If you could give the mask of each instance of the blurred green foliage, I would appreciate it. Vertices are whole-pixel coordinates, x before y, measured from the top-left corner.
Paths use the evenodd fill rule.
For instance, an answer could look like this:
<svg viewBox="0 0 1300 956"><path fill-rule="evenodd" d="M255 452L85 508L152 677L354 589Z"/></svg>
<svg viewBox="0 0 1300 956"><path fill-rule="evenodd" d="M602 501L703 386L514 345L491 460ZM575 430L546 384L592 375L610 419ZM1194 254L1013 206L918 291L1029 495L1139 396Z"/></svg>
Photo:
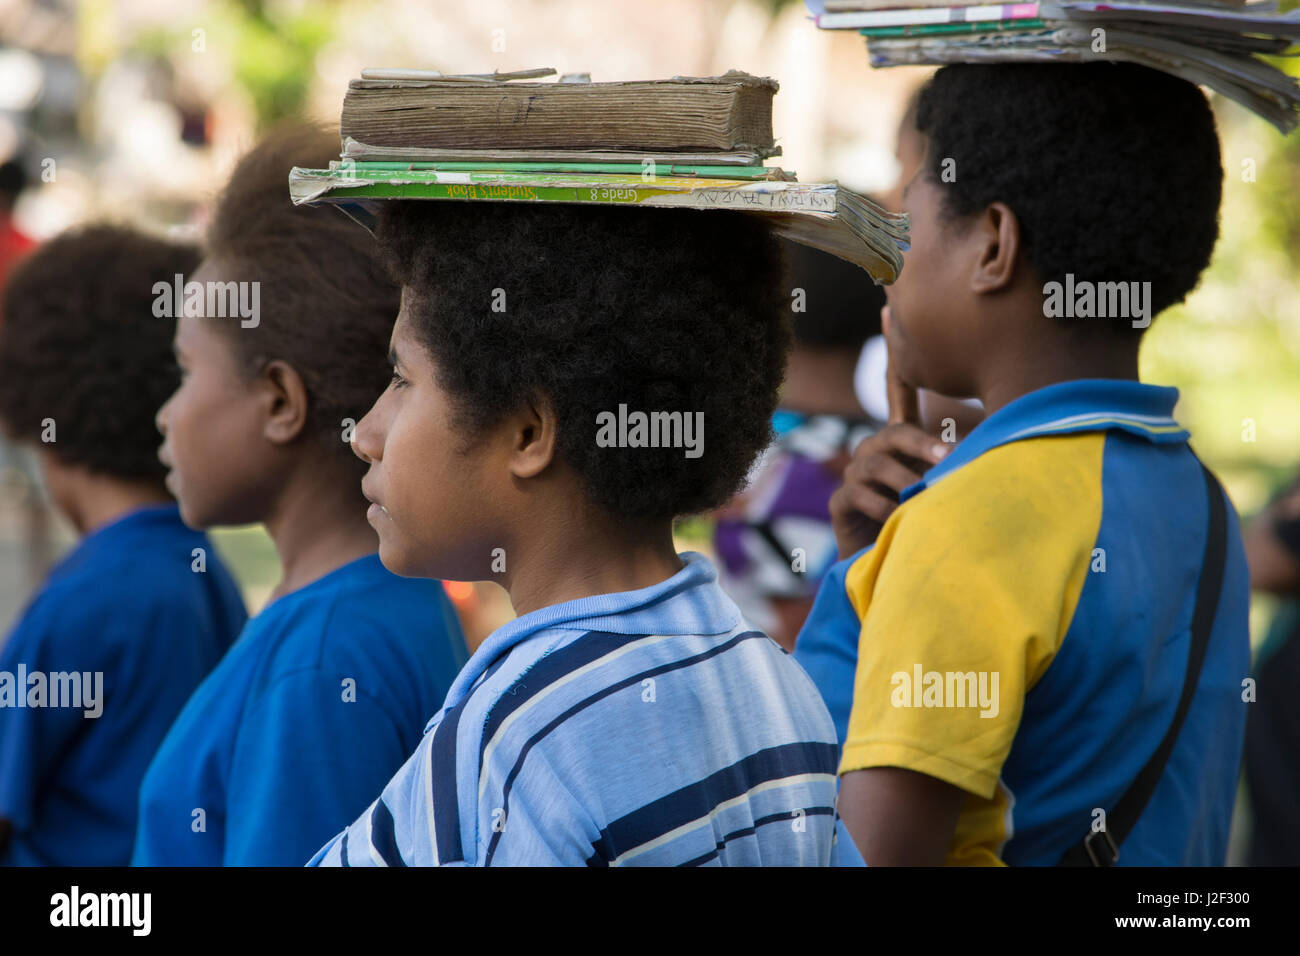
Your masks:
<svg viewBox="0 0 1300 956"><path fill-rule="evenodd" d="M315 72L316 55L333 36L333 16L329 5L304 5L300 11L288 13L283 5L267 4L259 0L221 3L230 19L225 26L236 36L235 78L249 91L255 105L259 127L266 128L282 118L300 115Z"/></svg>
<svg viewBox="0 0 1300 956"><path fill-rule="evenodd" d="M285 118L301 116L315 73L316 56L336 34L336 12L333 5L319 4L292 5L261 0L209 0L192 23L180 21L165 28L142 31L131 39L130 52L163 60L190 55L210 55L225 58L233 80L252 100L259 133ZM203 30L202 50L196 50L195 30Z"/></svg>
<svg viewBox="0 0 1300 956"><path fill-rule="evenodd" d="M1225 176L1220 238L1210 265L1189 300L1161 315L1148 331L1141 356L1142 379L1181 388L1177 417L1191 430L1193 447L1222 480L1245 523L1300 471L1300 129L1285 137L1262 120L1232 102L1215 97ZM1251 641L1258 647L1274 616L1277 602L1259 593L1252 602ZM1274 61L1294 75L1300 66L1294 58Z"/></svg>
<svg viewBox="0 0 1300 956"><path fill-rule="evenodd" d="M238 583L250 615L258 613L265 604L271 591L282 575L281 562L273 544L262 525L247 525L238 527L212 529L208 533L218 553Z"/></svg>
<svg viewBox="0 0 1300 956"><path fill-rule="evenodd" d="M1178 414L1192 431L1194 446L1223 479L1241 512L1253 512L1300 467L1300 130L1285 138L1265 122L1232 103L1216 98L1225 174L1220 237L1210 266L1187 302L1164 313L1151 327L1142 351L1142 376L1149 381L1177 386L1183 391Z"/></svg>

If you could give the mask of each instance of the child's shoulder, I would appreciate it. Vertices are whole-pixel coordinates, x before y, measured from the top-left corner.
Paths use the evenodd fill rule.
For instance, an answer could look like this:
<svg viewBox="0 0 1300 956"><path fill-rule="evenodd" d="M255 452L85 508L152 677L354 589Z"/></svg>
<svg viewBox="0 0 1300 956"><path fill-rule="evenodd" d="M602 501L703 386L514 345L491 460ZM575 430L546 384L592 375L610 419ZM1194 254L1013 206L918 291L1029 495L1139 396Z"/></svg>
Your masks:
<svg viewBox="0 0 1300 956"><path fill-rule="evenodd" d="M939 477L901 505L885 524L874 547L860 554L844 572L843 587L860 616L869 595L890 594L911 601L924 601L937 590L948 592L960 581L963 588L1027 591L1055 594L1076 585L1096 542L1102 520L1102 468L1106 433L1089 432L1038 437L1001 444Z"/></svg>
<svg viewBox="0 0 1300 956"><path fill-rule="evenodd" d="M196 587L191 586L197 573L193 548L206 544L206 539L192 532L186 537L147 535L117 536L110 541L94 542L88 547L78 547L55 566L29 602L19 623L29 631L60 635L105 648L124 639L136 644L155 636L174 642L176 633L163 626L169 623L189 627L195 612ZM208 552L206 572L229 576L212 552Z"/></svg>
<svg viewBox="0 0 1300 956"><path fill-rule="evenodd" d="M929 508L959 508L972 510L976 513L1004 511L1022 507L1036 500L1053 503L1099 487L1106 439L1106 432L1078 432L1020 439L995 446L929 485L916 500Z"/></svg>
<svg viewBox="0 0 1300 956"><path fill-rule="evenodd" d="M923 491L904 502L890 521L898 525L898 532L951 543L964 543L974 538L1009 549L1034 548L1050 535L1073 539L1094 536L1101 518L1103 463L1106 433L1085 432L1039 437L1009 442L991 449L927 485Z"/></svg>
<svg viewBox="0 0 1300 956"><path fill-rule="evenodd" d="M266 660L261 669L267 684L297 671L346 672L360 681L364 675L380 674L393 678L427 671L431 658L453 657L456 642L463 643L457 620L438 581L400 577L387 571L373 555L340 568L321 579L272 602L250 622L241 640L260 647Z"/></svg>
<svg viewBox="0 0 1300 956"><path fill-rule="evenodd" d="M774 718L786 728L807 718L819 732L824 710L816 689L800 666L767 635L743 621L722 634L628 633L591 628L544 627L487 667L481 680L470 692L466 710L471 725L483 728L485 741L527 712L530 720L546 726L586 726L593 717L606 733L624 732L650 717L661 728L677 719L690 726L706 712L730 713L721 723L744 722L755 732ZM661 708L644 708L648 703L664 703Z"/></svg>

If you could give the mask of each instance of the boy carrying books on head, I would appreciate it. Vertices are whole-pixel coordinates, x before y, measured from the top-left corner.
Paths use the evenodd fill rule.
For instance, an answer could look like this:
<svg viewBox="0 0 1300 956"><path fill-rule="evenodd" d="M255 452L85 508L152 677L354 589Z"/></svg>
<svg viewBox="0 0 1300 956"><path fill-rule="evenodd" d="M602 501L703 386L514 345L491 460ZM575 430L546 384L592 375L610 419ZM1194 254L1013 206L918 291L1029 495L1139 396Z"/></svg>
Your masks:
<svg viewBox="0 0 1300 956"><path fill-rule="evenodd" d="M732 495L767 442L790 335L777 244L760 221L740 214L502 203L388 203L378 233L404 293L392 339L393 384L358 425L353 446L370 467L363 483L385 566L404 575L500 580L520 615L486 639L462 671L414 754L363 816L316 854L314 865L826 865L833 849L835 733L813 683L775 642L747 624L702 555L676 553L673 517L715 507Z"/></svg>
<svg viewBox="0 0 1300 956"><path fill-rule="evenodd" d="M1138 346L1151 318L1192 291L1217 239L1222 173L1213 115L1198 88L1164 74L1127 64L951 66L938 71L921 95L916 122L927 143L926 162L904 192L913 242L885 313L896 421L860 446L831 507L844 560L830 572L796 650L843 728L839 812L867 864L1221 864L1224 860L1246 716L1240 688L1248 668L1247 573L1235 515L1172 416L1178 392L1138 382ZM917 387L982 400L989 417L951 450L910 424Z"/></svg>

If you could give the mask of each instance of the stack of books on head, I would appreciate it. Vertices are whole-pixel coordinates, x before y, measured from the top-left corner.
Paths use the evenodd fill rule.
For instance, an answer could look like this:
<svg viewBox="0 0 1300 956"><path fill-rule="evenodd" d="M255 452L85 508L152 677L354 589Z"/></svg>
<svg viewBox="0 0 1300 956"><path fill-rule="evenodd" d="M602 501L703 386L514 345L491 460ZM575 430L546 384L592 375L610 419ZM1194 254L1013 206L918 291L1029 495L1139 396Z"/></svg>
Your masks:
<svg viewBox="0 0 1300 956"><path fill-rule="evenodd" d="M1260 57L1283 54L1300 41L1300 9L1281 15L1272 1L1246 3L1241 0L1048 0L1006 4L954 5L952 0L806 0L820 29L856 29L867 38L871 66L954 63L1125 60L1158 69L1213 89L1251 109L1286 134L1300 122L1300 83Z"/></svg>
<svg viewBox="0 0 1300 956"><path fill-rule="evenodd" d="M777 233L859 264L880 284L895 280L907 245L907 220L834 183L800 183L794 174L764 162L779 153L770 124L776 81L734 71L715 77L642 82L592 83L585 73L539 83L556 72L546 69L507 74L448 76L426 71L366 70L349 85L341 115L342 155L329 169L293 169L289 188L294 203L333 202L371 228L380 201L395 199L434 199L572 203L737 210L766 216Z"/></svg>

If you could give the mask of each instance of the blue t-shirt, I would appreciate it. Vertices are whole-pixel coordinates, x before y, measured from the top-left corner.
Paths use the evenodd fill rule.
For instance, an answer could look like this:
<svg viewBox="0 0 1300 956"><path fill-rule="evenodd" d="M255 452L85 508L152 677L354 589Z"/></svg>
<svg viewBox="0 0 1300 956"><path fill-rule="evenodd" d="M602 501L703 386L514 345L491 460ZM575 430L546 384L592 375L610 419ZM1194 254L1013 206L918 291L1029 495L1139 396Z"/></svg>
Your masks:
<svg viewBox="0 0 1300 956"><path fill-rule="evenodd" d="M468 653L458 621L439 581L401 578L387 571L376 554L352 562L273 602L253 619L222 662L192 696L151 764L140 791L140 823L132 865L302 865L327 840L363 810L418 744L426 721L435 713Z"/></svg>
<svg viewBox="0 0 1300 956"><path fill-rule="evenodd" d="M313 865L629 866L828 865L833 850L836 746L833 724L810 679L778 644L750 626L716 582L716 570L704 556L686 552L680 572L649 588L576 599L525 614L489 635L459 676L415 752L363 814L317 854Z"/></svg>
<svg viewBox="0 0 1300 956"><path fill-rule="evenodd" d="M126 865L135 835L138 788L148 764L186 700L228 648L248 617L237 587L205 536L183 525L176 505L141 508L89 534L56 565L0 650L0 815L14 826L12 841L0 859L6 865Z"/></svg>

